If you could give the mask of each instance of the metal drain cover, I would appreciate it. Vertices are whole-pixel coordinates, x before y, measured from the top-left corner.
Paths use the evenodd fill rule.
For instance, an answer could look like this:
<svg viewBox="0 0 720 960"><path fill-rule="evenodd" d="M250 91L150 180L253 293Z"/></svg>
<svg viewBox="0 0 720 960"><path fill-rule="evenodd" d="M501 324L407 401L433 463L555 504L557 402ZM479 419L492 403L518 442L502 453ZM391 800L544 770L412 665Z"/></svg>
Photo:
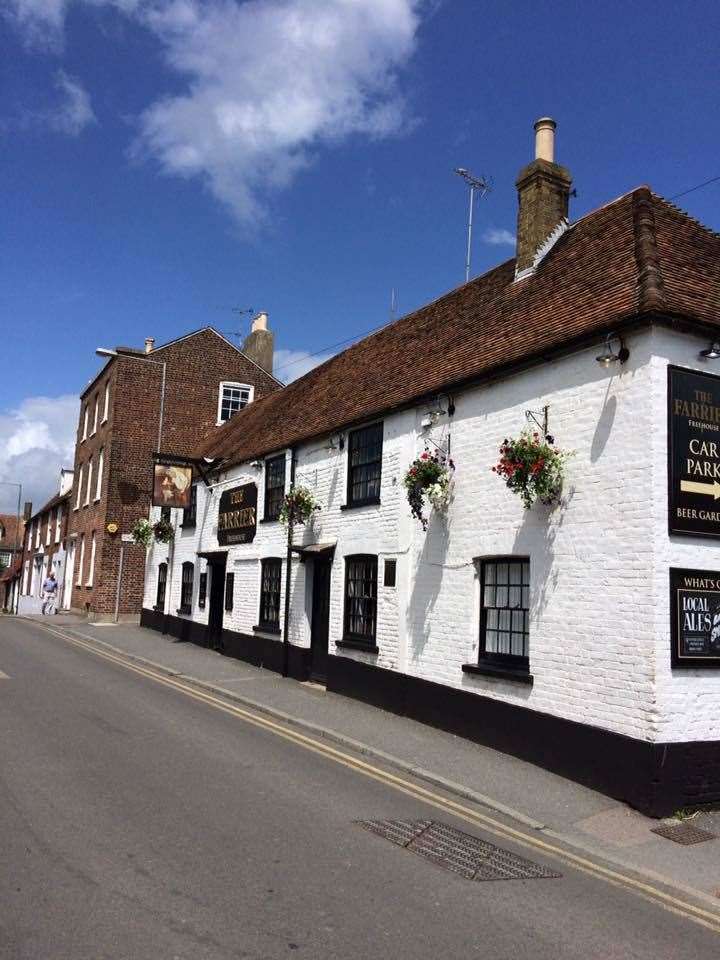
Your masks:
<svg viewBox="0 0 720 960"><path fill-rule="evenodd" d="M682 845L690 845L715 839L716 835L710 832L694 826L685 822L680 822L676 824L665 824L650 831L660 836Z"/></svg>
<svg viewBox="0 0 720 960"><path fill-rule="evenodd" d="M356 822L361 826L416 854L434 862L446 869L472 880L481 881L516 879L557 878L562 875L523 858L511 852L467 834L445 824L429 820L368 820Z"/></svg>

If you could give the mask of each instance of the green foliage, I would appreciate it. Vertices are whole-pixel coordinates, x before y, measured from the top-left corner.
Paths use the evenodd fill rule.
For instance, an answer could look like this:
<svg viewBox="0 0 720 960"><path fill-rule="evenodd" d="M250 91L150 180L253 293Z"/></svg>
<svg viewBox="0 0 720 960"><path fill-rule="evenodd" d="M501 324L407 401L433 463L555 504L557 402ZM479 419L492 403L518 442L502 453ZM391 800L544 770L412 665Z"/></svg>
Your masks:
<svg viewBox="0 0 720 960"><path fill-rule="evenodd" d="M421 522L423 529L427 529L428 521L424 514L424 510L426 501L438 511L443 511L449 502L452 473L455 468L453 461L440 451L432 453L427 449L411 463L403 478L412 515Z"/></svg>
<svg viewBox="0 0 720 960"><path fill-rule="evenodd" d="M314 512L322 509L316 501L314 494L309 488L302 486L295 486L284 498L279 518L280 522L285 526L306 523Z"/></svg>

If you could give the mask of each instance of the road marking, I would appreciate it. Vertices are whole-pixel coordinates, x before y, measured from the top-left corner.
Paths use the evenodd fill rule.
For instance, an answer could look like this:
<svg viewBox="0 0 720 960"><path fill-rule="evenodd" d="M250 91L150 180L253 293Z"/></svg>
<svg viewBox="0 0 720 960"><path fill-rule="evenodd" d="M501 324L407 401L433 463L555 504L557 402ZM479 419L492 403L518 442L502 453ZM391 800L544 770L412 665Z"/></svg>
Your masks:
<svg viewBox="0 0 720 960"><path fill-rule="evenodd" d="M496 836L562 861L582 872L600 879L614 886L629 889L645 900L660 906L667 911L695 922L720 935L720 915L674 896L647 882L607 867L527 833L502 823L463 804L441 795L294 730L288 726L218 698L209 693L147 667L134 663L123 656L96 647L92 641L86 641L44 624L37 624L48 633L127 670L176 690L189 697L230 715L326 758L467 822Z"/></svg>

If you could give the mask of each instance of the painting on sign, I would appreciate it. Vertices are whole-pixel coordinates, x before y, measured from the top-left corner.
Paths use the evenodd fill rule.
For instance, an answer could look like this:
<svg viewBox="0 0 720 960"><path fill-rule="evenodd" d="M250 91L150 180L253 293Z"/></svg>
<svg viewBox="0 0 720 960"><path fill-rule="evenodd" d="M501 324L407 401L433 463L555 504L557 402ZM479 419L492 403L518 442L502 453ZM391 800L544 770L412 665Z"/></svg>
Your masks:
<svg viewBox="0 0 720 960"><path fill-rule="evenodd" d="M669 532L708 537L720 537L720 377L671 366L668 370L668 463L669 485Z"/></svg>
<svg viewBox="0 0 720 960"><path fill-rule="evenodd" d="M252 542L256 534L257 520L257 486L254 482L223 491L220 500L218 518L218 545L231 545Z"/></svg>
<svg viewBox="0 0 720 960"><path fill-rule="evenodd" d="M670 568L671 609L671 662L674 667L720 667L720 572Z"/></svg>
<svg viewBox="0 0 720 960"><path fill-rule="evenodd" d="M152 506L186 509L190 507L192 480L192 467L187 465L182 466L157 463L154 466Z"/></svg>

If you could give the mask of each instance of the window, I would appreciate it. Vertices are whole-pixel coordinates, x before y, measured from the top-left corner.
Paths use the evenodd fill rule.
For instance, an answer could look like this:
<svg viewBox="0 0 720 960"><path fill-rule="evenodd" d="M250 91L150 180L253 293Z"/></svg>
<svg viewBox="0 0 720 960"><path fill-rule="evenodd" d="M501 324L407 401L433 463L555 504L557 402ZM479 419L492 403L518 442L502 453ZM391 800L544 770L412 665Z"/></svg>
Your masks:
<svg viewBox="0 0 720 960"><path fill-rule="evenodd" d="M480 662L495 662L527 671L529 660L529 577L530 565L528 559L508 557L481 561L481 607L480 630Z"/></svg>
<svg viewBox="0 0 720 960"><path fill-rule="evenodd" d="M84 412L83 427L82 442L86 439L88 434L89 416L89 407L86 402Z"/></svg>
<svg viewBox="0 0 720 960"><path fill-rule="evenodd" d="M155 610L164 611L167 579L167 573L168 565L164 561L158 568L157 588Z"/></svg>
<svg viewBox="0 0 720 960"><path fill-rule="evenodd" d="M98 454L97 474L95 494L95 501L99 501L101 499L104 464L104 448L101 447Z"/></svg>
<svg viewBox="0 0 720 960"><path fill-rule="evenodd" d="M171 507L161 507L160 518L162 522L170 523L171 517Z"/></svg>
<svg viewBox="0 0 720 960"><path fill-rule="evenodd" d="M253 400L253 387L249 385L229 382L221 382L220 387L218 409L218 425L227 421L239 410L243 408Z"/></svg>
<svg viewBox="0 0 720 960"><path fill-rule="evenodd" d="M85 497L83 502L85 507L89 504L91 491L92 482L93 468L92 457L88 462L87 466L86 487L85 493Z"/></svg>
<svg viewBox="0 0 720 960"><path fill-rule="evenodd" d="M348 505L359 505L380 502L380 490L383 432L383 424L379 423L350 433L349 440L348 469Z"/></svg>
<svg viewBox="0 0 720 960"><path fill-rule="evenodd" d="M207 590L207 571L200 573L199 581L198 608L205 609Z"/></svg>
<svg viewBox="0 0 720 960"><path fill-rule="evenodd" d="M77 483L76 496L74 508L75 510L79 509L81 498L83 467L82 462L78 466L77 479Z"/></svg>
<svg viewBox="0 0 720 960"><path fill-rule="evenodd" d="M396 573L397 561L394 559L386 559L384 562L384 587L396 587Z"/></svg>
<svg viewBox="0 0 720 960"><path fill-rule="evenodd" d="M52 537L52 532L53 518L56 513L57 512L53 511L47 514L47 518L46 535L45 542L46 546L50 545Z"/></svg>
<svg viewBox="0 0 720 960"><path fill-rule="evenodd" d="M64 509L62 505L57 508L56 515L55 538L55 542L58 543L60 542L62 529L62 522Z"/></svg>
<svg viewBox="0 0 720 960"><path fill-rule="evenodd" d="M96 538L94 530L91 535L91 542L88 577L86 583L86 587L92 587L94 582L94 571L96 551Z"/></svg>
<svg viewBox="0 0 720 960"><path fill-rule="evenodd" d="M185 561L182 565L181 586L181 595L180 612L186 614L190 614L192 610L192 601L194 574L194 563Z"/></svg>
<svg viewBox="0 0 720 960"><path fill-rule="evenodd" d="M82 586L82 574L84 565L85 543L85 536L83 533L80 538L80 548L78 560L78 566L76 584L78 587Z"/></svg>
<svg viewBox="0 0 720 960"><path fill-rule="evenodd" d="M280 605L282 560L275 558L266 558L261 561L261 588L260 595L259 628L276 632L280 631Z"/></svg>
<svg viewBox="0 0 720 960"><path fill-rule="evenodd" d="M104 406L102 420L103 423L107 421L109 413L110 387L108 382L105 387Z"/></svg>
<svg viewBox="0 0 720 960"><path fill-rule="evenodd" d="M95 399L94 412L92 434L93 435L96 433L98 424L99 406L99 397L96 393Z"/></svg>
<svg viewBox="0 0 720 960"><path fill-rule="evenodd" d="M377 557L365 555L346 557L345 607L344 638L374 647L375 643L377 592Z"/></svg>
<svg viewBox="0 0 720 960"><path fill-rule="evenodd" d="M265 487L264 520L277 520L280 515L285 492L285 482L286 460L285 454L269 459L265 462Z"/></svg>
<svg viewBox="0 0 720 960"><path fill-rule="evenodd" d="M197 503L197 484L192 484L190 494L190 503L189 507L183 510L182 521L182 527L193 527L196 525Z"/></svg>
<svg viewBox="0 0 720 960"><path fill-rule="evenodd" d="M37 549L40 545L41 535L41 519L39 516L35 523L35 546Z"/></svg>
<svg viewBox="0 0 720 960"><path fill-rule="evenodd" d="M225 611L229 612L233 610L234 588L234 573L231 572L226 574L225 583L225 600L224 607Z"/></svg>

